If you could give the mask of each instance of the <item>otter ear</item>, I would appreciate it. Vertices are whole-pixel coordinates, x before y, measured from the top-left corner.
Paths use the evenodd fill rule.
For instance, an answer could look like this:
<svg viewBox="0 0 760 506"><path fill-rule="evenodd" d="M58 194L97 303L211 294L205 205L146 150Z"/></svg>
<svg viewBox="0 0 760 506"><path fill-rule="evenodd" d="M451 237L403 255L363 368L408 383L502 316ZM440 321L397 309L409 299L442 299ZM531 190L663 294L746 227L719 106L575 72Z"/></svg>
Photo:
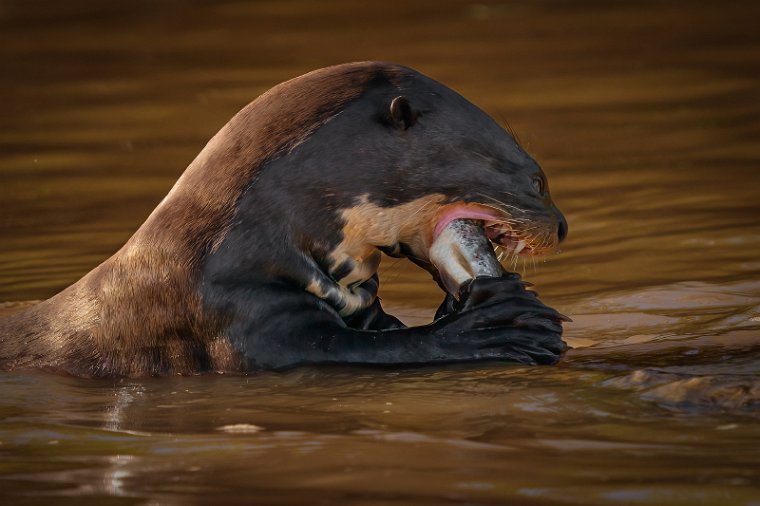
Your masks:
<svg viewBox="0 0 760 506"><path fill-rule="evenodd" d="M398 96L391 101L389 112L393 123L399 128L405 130L409 128L416 123L418 113L412 109L406 97L402 96Z"/></svg>

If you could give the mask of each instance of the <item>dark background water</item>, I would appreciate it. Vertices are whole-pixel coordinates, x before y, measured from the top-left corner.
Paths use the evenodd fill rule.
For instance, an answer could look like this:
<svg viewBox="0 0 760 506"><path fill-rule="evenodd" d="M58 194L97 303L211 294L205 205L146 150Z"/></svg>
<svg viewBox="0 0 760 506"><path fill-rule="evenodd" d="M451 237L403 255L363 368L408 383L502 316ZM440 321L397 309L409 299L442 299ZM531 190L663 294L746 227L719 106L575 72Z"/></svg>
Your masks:
<svg viewBox="0 0 760 506"><path fill-rule="evenodd" d="M203 145L238 109L274 84L316 68L347 61L379 59L407 64L449 85L513 129L549 175L553 196L570 221L570 235L559 255L518 267L548 302L574 318L565 333L576 349L556 368L487 366L395 371L333 368L239 377L170 378L121 382L88 381L43 374L0 374L0 496L4 503L249 504L760 504L760 154L760 9L756 2L598 2L594 1L440 2L13 2L3 1L0 12L0 302L48 298L112 254L143 221ZM424 273L404 262L389 261L382 266L383 295L394 311L410 323L426 321L442 296Z"/></svg>

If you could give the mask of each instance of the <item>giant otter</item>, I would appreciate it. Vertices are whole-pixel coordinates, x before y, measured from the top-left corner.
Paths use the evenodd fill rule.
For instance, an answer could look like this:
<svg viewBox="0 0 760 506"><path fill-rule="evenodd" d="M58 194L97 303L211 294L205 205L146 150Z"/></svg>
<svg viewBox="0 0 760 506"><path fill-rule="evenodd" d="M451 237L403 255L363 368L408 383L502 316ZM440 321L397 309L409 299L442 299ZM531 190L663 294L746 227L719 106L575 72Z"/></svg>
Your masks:
<svg viewBox="0 0 760 506"><path fill-rule="evenodd" d="M406 365L488 360L549 364L557 361L565 348L561 335L562 315L542 304L516 275L507 273L454 283L430 257L431 245L451 221L466 220L497 247L522 254L536 254L552 248L566 235L567 223L551 201L543 171L504 129L457 93L411 69L393 64L366 61L320 69L276 86L245 107L214 136L140 228L118 252L60 294L0 321L0 369L39 367L83 376L188 374L206 371L249 371L321 363ZM377 296L380 252L410 259L427 270L448 293L433 324L410 328L383 312Z"/></svg>

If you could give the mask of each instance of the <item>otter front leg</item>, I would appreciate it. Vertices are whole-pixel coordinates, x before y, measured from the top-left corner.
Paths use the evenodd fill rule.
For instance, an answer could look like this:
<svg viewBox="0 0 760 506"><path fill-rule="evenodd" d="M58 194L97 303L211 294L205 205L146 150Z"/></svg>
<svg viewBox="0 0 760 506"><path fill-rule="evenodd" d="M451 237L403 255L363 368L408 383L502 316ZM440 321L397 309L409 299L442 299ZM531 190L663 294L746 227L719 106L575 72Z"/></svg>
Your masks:
<svg viewBox="0 0 760 506"><path fill-rule="evenodd" d="M293 292L269 298L289 307L291 311L273 314L259 325L247 327L252 332L245 341L244 353L251 367L259 369L278 369L307 364L330 363L391 365L423 365L441 363L493 360L532 364L553 364L559 360L566 347L561 338L562 315L542 304L532 292L527 291L517 276L505 276L501 278L478 278L464 287L455 311L427 326L386 330L360 330L347 327L337 314L318 299Z"/></svg>
<svg viewBox="0 0 760 506"><path fill-rule="evenodd" d="M376 298L374 302L367 308L359 312L344 319L345 324L350 328L361 330L386 330L408 328L402 322L395 317L384 312L380 302L380 298Z"/></svg>
<svg viewBox="0 0 760 506"><path fill-rule="evenodd" d="M506 361L529 364L553 364L559 361L567 347L561 337L563 321L569 321L566 317L541 302L535 293L527 290L528 283L523 282L517 274L507 273L500 277L480 277L463 284L457 298L447 296L437 313L435 322L427 326L407 329L420 338L420 349L430 344L433 355L428 363L443 362L462 362L482 360Z"/></svg>
<svg viewBox="0 0 760 506"><path fill-rule="evenodd" d="M386 330L403 328L407 328L402 322L393 316L385 313L376 294L379 287L379 279L376 272L370 279L374 287L373 291L375 295L374 300L370 306L344 318L345 325L351 328L361 330Z"/></svg>

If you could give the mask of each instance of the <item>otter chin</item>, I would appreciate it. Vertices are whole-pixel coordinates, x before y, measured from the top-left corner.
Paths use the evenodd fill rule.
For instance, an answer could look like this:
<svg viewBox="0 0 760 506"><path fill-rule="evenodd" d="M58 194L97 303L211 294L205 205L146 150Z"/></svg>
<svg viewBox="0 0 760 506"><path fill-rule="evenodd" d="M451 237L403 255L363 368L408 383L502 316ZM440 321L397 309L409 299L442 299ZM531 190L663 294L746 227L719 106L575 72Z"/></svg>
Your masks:
<svg viewBox="0 0 760 506"><path fill-rule="evenodd" d="M482 361L531 364L555 364L567 348L561 338L564 316L540 301L518 275L506 271L499 262L509 255L538 255L553 249L567 235L567 223L551 199L545 173L508 132L458 93L412 69L384 62L360 62L319 69L276 86L242 109L204 147L156 209L118 252L55 296L0 320L0 369L42 368L82 376L136 376L216 372L246 372L329 363L406 366ZM433 323L409 328L384 311L378 296L380 253L407 258L429 272L445 293Z"/></svg>

